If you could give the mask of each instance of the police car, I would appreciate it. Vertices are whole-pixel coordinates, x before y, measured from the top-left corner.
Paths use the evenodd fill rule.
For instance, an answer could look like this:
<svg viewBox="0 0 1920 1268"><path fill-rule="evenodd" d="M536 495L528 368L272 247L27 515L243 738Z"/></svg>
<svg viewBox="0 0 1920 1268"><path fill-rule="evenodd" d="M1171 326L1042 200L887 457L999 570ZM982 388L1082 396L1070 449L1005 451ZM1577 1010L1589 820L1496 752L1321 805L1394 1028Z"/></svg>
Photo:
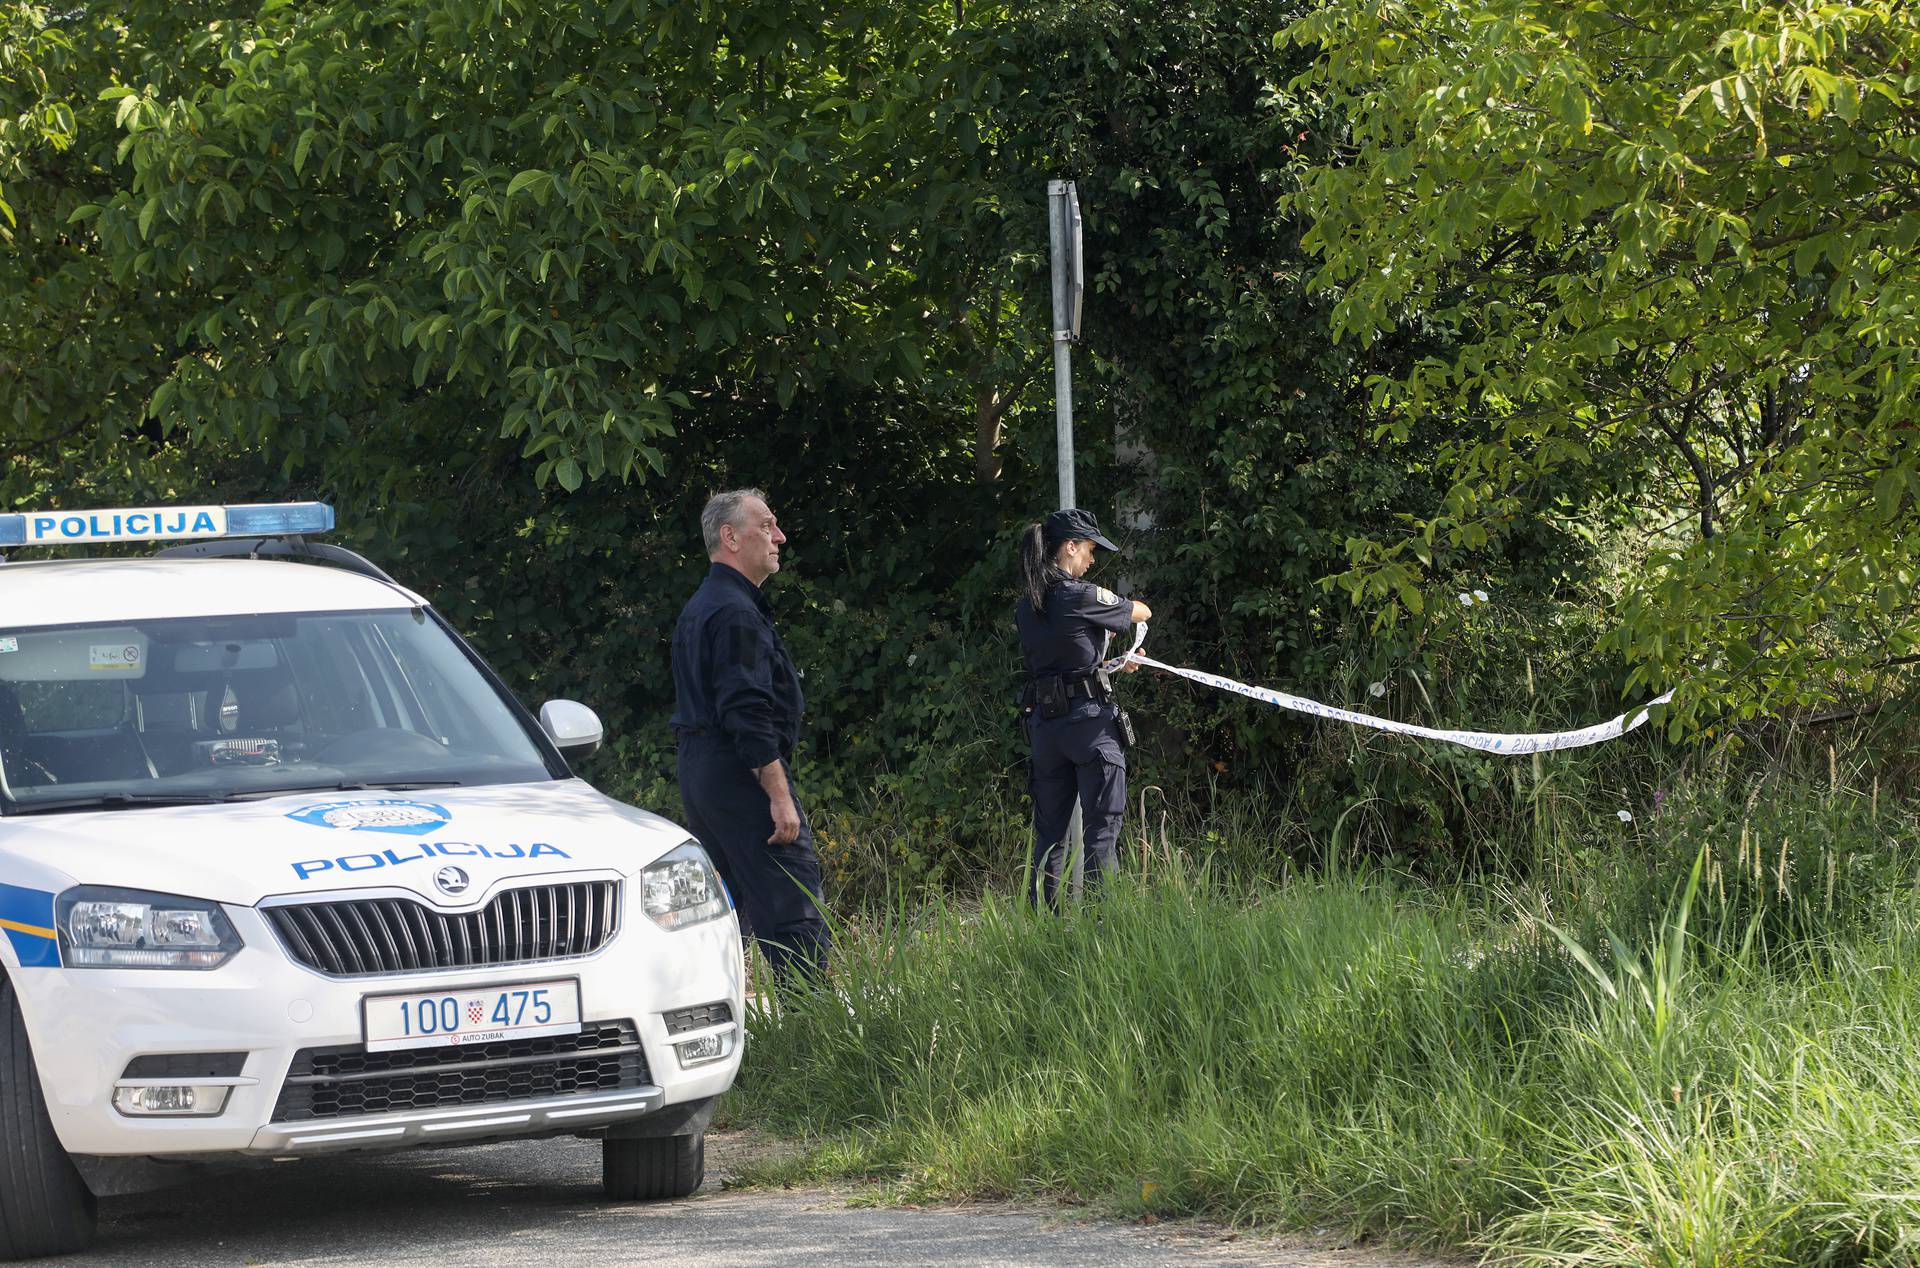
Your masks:
<svg viewBox="0 0 1920 1268"><path fill-rule="evenodd" d="M533 718L427 602L357 554L308 538L334 526L331 507L318 503L0 515L0 596L0 1217L0 1256L77 1250L93 1233L95 1195L145 1188L190 1163L564 1134L601 1139L605 1193L616 1201L684 1196L701 1182L706 1120L738 1070L743 1020L741 939L729 899L701 846L670 821L605 798L568 769L602 742L602 725L585 705L555 699ZM18 557L20 548L181 539L145 558Z"/></svg>

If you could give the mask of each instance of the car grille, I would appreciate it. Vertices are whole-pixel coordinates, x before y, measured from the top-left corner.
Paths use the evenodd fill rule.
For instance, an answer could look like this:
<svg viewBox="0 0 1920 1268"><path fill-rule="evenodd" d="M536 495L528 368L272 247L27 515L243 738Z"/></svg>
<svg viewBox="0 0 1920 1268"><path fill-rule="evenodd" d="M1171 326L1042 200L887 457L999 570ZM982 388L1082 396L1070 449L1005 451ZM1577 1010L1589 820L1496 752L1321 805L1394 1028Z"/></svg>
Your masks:
<svg viewBox="0 0 1920 1268"><path fill-rule="evenodd" d="M596 952L610 940L618 926L619 884L614 880L514 888L496 895L483 909L462 913L445 913L408 898L357 899L263 908L264 913L295 961L329 975L366 976L457 968L476 968L575 957Z"/></svg>
<svg viewBox="0 0 1920 1268"><path fill-rule="evenodd" d="M632 1021L590 1025L577 1035L539 1037L474 1045L368 1052L360 1045L301 1049L295 1054L272 1116L277 1123L557 1098L641 1087L649 1082L649 1069Z"/></svg>

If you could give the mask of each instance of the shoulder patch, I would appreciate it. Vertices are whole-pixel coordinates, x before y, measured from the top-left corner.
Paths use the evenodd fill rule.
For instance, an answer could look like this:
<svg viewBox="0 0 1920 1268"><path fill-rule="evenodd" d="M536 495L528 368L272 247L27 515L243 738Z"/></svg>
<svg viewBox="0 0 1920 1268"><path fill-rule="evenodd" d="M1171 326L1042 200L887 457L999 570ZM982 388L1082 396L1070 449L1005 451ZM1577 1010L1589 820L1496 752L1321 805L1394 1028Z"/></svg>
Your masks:
<svg viewBox="0 0 1920 1268"><path fill-rule="evenodd" d="M1119 603L1120 599L1115 593L1103 587L1099 587L1095 589L1096 600L1105 605L1114 605Z"/></svg>

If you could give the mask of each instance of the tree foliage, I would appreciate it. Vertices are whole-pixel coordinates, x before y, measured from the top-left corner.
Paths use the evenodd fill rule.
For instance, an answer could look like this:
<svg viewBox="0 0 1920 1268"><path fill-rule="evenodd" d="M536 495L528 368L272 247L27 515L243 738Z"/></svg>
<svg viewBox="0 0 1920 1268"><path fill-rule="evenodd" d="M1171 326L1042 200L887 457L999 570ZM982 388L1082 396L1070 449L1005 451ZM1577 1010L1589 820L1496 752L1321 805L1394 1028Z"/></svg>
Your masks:
<svg viewBox="0 0 1920 1268"><path fill-rule="evenodd" d="M993 149L980 132L977 93L995 88L993 43L942 5L855 4L824 11L774 0L739 5L435 0L258 5L148 3L9 11L6 46L31 74L15 75L7 110L25 122L0 138L0 185L18 206L15 242L62 294L9 287L20 307L0 330L32 371L8 393L14 419L99 415L110 433L143 421L211 443L251 443L268 436L290 457L330 440L478 433L512 441L565 489L605 474L628 480L660 468L659 440L702 399L716 407L744 392L788 405L801 393L924 379L928 360L956 347L991 370L1000 362L966 321L983 254L966 245L994 239L997 210L980 192ZM85 315L95 337L101 311L128 312L129 344L117 358L45 320L49 307Z"/></svg>
<svg viewBox="0 0 1920 1268"><path fill-rule="evenodd" d="M1873 671L1913 654L1920 632L1912 591L1920 566L1920 451L1913 428L1920 367L1920 11L1900 0L1791 5L1725 0L1606 0L1570 5L1534 0L1335 0L1291 26L1284 38L1321 53L1299 86L1346 116L1349 142L1315 169L1293 205L1311 217L1318 285L1333 293L1333 329L1365 343L1411 326L1443 347L1372 385L1383 438L1404 438L1416 420L1441 419L1456 436L1440 457L1452 485L1445 505L1406 532L1355 539L1347 584L1358 596L1398 601L1435 568L1512 534L1556 478L1597 495L1563 497L1557 513L1567 532L1596 533L1624 523L1640 538L1613 636L1644 685L1681 684L1674 724L1787 708L1848 686L1881 691Z"/></svg>
<svg viewBox="0 0 1920 1268"><path fill-rule="evenodd" d="M1486 416L1408 418L1392 444L1374 438L1363 378L1392 382L1461 336L1442 322L1337 345L1331 300L1307 292L1302 211L1285 201L1336 134L1329 100L1291 87L1311 56L1271 37L1312 10L1296 0L1165 6L1120 0L1021 11L998 3L648 5L624 0L131 1L120 5L0 6L0 190L14 214L0 268L0 499L13 506L331 498L344 533L434 600L528 699L566 694L599 708L613 737L589 774L617 792L673 810L668 639L675 612L704 569L695 518L709 490L763 485L793 539L769 594L806 677L810 716L800 763L829 866L882 863L889 882L1013 868L1006 823L1026 781L1012 701L1020 676L1010 625L1015 530L1051 506L1054 482L1044 191L1049 177L1076 178L1088 223L1087 338L1075 351L1082 495L1131 547L1101 575L1153 601L1157 649L1173 658L1414 719L1492 726L1538 708L1594 713L1618 700L1619 662L1581 658L1525 700L1513 667L1548 643L1589 644L1562 614L1584 596L1592 548L1520 507L1586 504L1593 476L1567 473L1516 491L1505 531L1474 556L1434 557L1428 587L1470 567L1514 620L1438 615L1373 628L1324 578L1348 565L1348 546L1448 512L1445 447L1502 435ZM1147 739L1131 759L1138 780L1189 806L1226 792L1288 802L1286 821L1406 856L1457 858L1484 808L1522 793L1493 758L1394 747L1140 674L1127 685Z"/></svg>
<svg viewBox="0 0 1920 1268"><path fill-rule="evenodd" d="M76 207L112 196L117 184L112 107L97 100L110 64L141 65L155 84L178 84L189 60L184 53L192 15L155 6L148 23L109 50L95 44L85 25L58 25L38 5L0 4L0 501L10 505L62 497L85 498L90 486L147 494L164 489L179 467L139 437L150 395L162 372L173 306L160 294L123 289L113 279L109 261L74 235L65 224Z"/></svg>
<svg viewBox="0 0 1920 1268"><path fill-rule="evenodd" d="M1117 486L1123 522L1150 523L1127 560L1106 564L1154 606L1156 655L1382 713L1491 727L1514 715L1515 677L1534 619L1581 592L1592 552L1564 536L1521 529L1476 562L1482 571L1451 588L1496 586L1509 618L1493 639L1456 604L1374 631L1346 595L1322 583L1345 566L1347 540L1380 537L1440 510L1445 487L1431 456L1445 434L1435 420L1412 425L1400 447L1373 442L1362 379L1394 372L1420 353L1425 336L1404 332L1363 347L1332 340L1328 302L1307 292L1302 219L1284 201L1337 136L1338 117L1289 86L1311 57L1273 41L1271 33L1312 10L1307 2L1197 3L1172 14L1146 0L1103 0L1052 9L1033 19L1027 48L1047 72L1022 99L1035 151L1058 155L1062 171L1076 178L1087 221L1090 286L1085 342L1078 351L1080 435L1100 464L1081 487ZM1297 799L1292 809L1319 833L1359 835L1407 855L1453 856L1470 832L1468 801L1499 802L1499 763L1469 754L1386 743L1142 674L1127 687L1147 737L1133 764L1177 803L1238 789ZM1550 683L1556 704L1601 716L1619 699L1618 662L1581 660Z"/></svg>
<svg viewBox="0 0 1920 1268"><path fill-rule="evenodd" d="M1351 390L1359 361L1390 364L1390 349L1364 353L1331 347L1325 316L1306 295L1298 227L1279 205L1313 150L1323 145L1325 120L1283 89L1306 59L1273 46L1270 33L1306 10L1300 3L1200 4L1176 22L1142 0L1104 0L1056 9L1034 19L1028 48L1048 73L1037 83L1024 117L1034 149L1059 155L1063 172L1075 177L1086 218L1090 297L1078 395L1079 441L1119 486L1128 526L1152 524L1125 572L1153 603L1162 651L1263 681L1323 683L1351 650L1349 603L1322 594L1316 582L1341 564L1344 539L1390 527L1392 511L1418 508L1431 490L1358 444L1365 419ZM1285 770L1296 719L1238 709L1224 715L1174 689L1159 704L1189 745L1234 773Z"/></svg>

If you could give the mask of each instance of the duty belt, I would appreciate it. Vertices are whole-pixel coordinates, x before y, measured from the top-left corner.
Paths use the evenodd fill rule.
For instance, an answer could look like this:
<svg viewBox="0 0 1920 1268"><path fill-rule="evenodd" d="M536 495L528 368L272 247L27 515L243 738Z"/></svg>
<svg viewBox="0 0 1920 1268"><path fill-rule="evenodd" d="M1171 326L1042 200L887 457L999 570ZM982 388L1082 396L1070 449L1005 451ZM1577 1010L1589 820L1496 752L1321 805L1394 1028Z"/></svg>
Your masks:
<svg viewBox="0 0 1920 1268"><path fill-rule="evenodd" d="M1060 689L1070 694L1091 696L1097 693L1098 669L1091 669L1062 674L1040 675L1030 675L1022 687L1022 696L1034 693L1042 683L1050 684L1057 679Z"/></svg>
<svg viewBox="0 0 1920 1268"><path fill-rule="evenodd" d="M1029 710L1050 697L1062 701L1079 698L1100 701L1111 700L1112 689L1110 682L1102 669L1096 668L1055 675L1035 675L1030 677L1021 692L1019 701L1023 708Z"/></svg>

